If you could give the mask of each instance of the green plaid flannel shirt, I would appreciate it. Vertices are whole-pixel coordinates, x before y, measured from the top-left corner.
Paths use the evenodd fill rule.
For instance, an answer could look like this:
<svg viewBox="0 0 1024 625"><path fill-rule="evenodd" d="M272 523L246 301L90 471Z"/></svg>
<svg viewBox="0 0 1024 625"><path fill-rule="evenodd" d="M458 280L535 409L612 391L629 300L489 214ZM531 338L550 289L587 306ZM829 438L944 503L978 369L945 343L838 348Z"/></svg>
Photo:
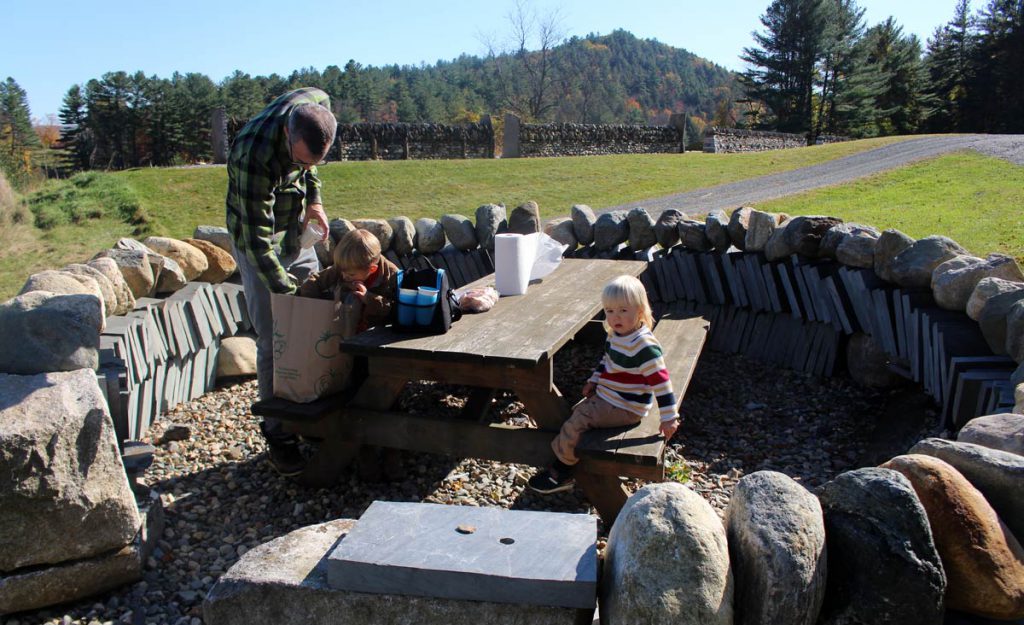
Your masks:
<svg viewBox="0 0 1024 625"><path fill-rule="evenodd" d="M280 96L243 127L235 139L228 160L228 188L226 198L226 224L237 249L257 268L261 278L271 292L292 293L297 289L288 276L272 246L272 235L283 232L280 250L282 257L297 251L304 205L321 203L320 182L315 167L305 170L291 162L285 132L288 115L296 105L317 104L330 108L329 96L317 88L301 88Z"/></svg>

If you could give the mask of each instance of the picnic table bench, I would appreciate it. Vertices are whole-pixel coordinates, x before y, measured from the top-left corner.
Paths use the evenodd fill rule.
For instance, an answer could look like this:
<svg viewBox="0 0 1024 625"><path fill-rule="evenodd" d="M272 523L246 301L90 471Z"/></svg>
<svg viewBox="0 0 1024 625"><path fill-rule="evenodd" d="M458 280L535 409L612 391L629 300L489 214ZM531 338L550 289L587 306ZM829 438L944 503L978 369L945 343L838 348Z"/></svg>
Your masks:
<svg viewBox="0 0 1024 625"><path fill-rule="evenodd" d="M303 405L277 398L256 402L251 409L255 415L282 419L288 431L321 440L301 479L312 485L331 485L363 444L367 445L542 466L554 460L550 443L571 409L553 382L553 362L558 351L590 323L600 310L600 289L618 274L640 275L646 262L565 259L557 270L519 296L504 297L486 314L464 316L447 334L432 336L400 335L389 328L374 328L342 342L343 351L367 357L369 375L358 388ZM657 481L664 479L664 441L658 432L658 411L654 409L636 426L586 432L578 447L580 462L573 474L587 498L610 527L626 499L622 476ZM704 318L668 315L664 315L653 330L661 342L677 397L682 398L707 335L708 323ZM405 384L414 380L428 380L471 387L470 395L458 418L429 417L392 410ZM518 428L488 423L487 411L496 390L509 389L522 401L538 428ZM482 286L493 280L493 274L478 281Z"/></svg>

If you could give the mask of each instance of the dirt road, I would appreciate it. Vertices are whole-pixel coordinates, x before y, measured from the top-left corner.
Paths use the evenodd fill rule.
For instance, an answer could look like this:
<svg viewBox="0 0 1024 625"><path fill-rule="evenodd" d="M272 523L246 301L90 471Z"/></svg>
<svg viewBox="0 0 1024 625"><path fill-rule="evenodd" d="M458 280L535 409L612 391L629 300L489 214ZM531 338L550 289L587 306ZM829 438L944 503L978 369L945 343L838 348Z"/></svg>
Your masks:
<svg viewBox="0 0 1024 625"><path fill-rule="evenodd" d="M843 183L946 153L969 149L1008 160L1024 167L1024 135L949 135L908 140L808 167L663 197L646 199L597 211L626 210L636 207L645 207L655 218L666 208L675 208L687 213L704 213L718 209L727 210L809 190Z"/></svg>

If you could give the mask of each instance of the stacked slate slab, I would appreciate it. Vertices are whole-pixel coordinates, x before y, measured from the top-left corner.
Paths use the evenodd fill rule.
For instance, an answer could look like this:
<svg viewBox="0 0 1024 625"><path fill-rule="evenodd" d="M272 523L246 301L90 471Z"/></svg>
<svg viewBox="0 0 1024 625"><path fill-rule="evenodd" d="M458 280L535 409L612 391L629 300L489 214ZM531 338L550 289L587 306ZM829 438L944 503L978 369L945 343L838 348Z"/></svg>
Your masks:
<svg viewBox="0 0 1024 625"><path fill-rule="evenodd" d="M635 252L636 258L650 261L649 267L641 276L657 315L667 312L700 312L712 320L708 347L728 353L739 353L817 375L832 376L843 359L845 337L861 331L869 335L890 357L892 370L921 384L942 408L947 427L958 428L976 416L1013 410L1015 392L1009 378L1018 365L1012 358L992 354L977 323L961 311L944 310L937 305L929 288L903 288L882 279L871 269L847 266L830 259L813 259L794 254L782 260L768 261L763 253L732 250L725 253L698 252L678 246L665 250Z"/></svg>
<svg viewBox="0 0 1024 625"><path fill-rule="evenodd" d="M108 317L100 341L100 363L97 374L101 390L105 392L119 442L139 439L145 435L151 423L160 415L182 403L199 397L215 385L217 357L221 339L250 329L243 289L239 284L191 282L165 299L139 298L134 310L123 316Z"/></svg>

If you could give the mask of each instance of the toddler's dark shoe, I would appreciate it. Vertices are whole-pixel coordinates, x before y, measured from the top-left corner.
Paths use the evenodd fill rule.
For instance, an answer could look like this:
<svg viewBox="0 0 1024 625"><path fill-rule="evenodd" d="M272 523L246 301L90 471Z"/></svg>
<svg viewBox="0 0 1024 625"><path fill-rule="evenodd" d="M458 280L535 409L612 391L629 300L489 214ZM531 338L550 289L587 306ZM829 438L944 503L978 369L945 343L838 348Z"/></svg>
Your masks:
<svg viewBox="0 0 1024 625"><path fill-rule="evenodd" d="M574 485L574 479L570 471L558 472L553 469L546 469L534 475L528 482L528 485L531 490L541 494L551 494L571 490Z"/></svg>
<svg viewBox="0 0 1024 625"><path fill-rule="evenodd" d="M276 472L285 477L293 477L301 474L305 467L306 461L297 444L293 442L279 443L268 443L268 460Z"/></svg>

